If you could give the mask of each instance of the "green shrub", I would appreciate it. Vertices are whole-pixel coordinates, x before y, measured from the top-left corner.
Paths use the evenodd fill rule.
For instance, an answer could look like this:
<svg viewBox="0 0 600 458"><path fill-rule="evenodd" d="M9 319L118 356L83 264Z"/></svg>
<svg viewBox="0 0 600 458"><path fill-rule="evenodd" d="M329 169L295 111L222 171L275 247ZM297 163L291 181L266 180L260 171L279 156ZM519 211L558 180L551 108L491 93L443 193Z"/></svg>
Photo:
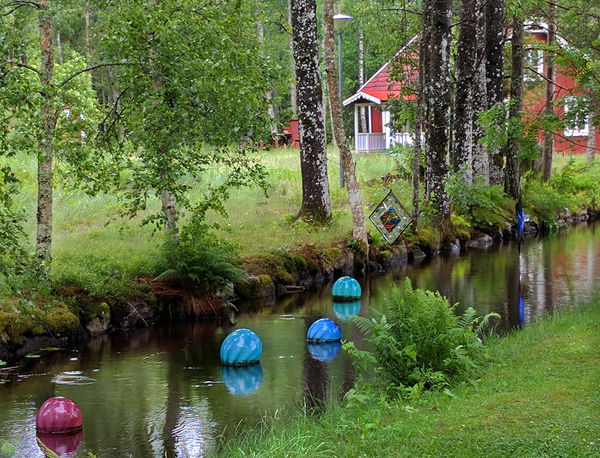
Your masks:
<svg viewBox="0 0 600 458"><path fill-rule="evenodd" d="M498 227L504 222L509 219L509 212L514 206L514 202L504 194L502 186L491 186L486 184L481 181L477 181L470 185L463 180L461 172L450 175L446 184L446 189L451 199L453 211L459 216L465 218L476 228L484 229L492 227Z"/></svg>
<svg viewBox="0 0 600 458"><path fill-rule="evenodd" d="M469 307L461 317L454 314L455 306L450 306L446 298L437 293L412 288L410 280L406 279L404 289L396 288L384 299L385 311L378 319L355 318L354 323L367 336L367 340L373 347L372 351L360 351L351 343L345 343L344 348L353 358L358 372L366 375L372 373L373 365L379 377L375 377L388 393L414 397L414 393L426 389L441 389L456 381L466 379L474 374L483 361L485 353L482 343L478 336L490 317L498 314L489 314L482 319L475 317L475 311Z"/></svg>
<svg viewBox="0 0 600 458"><path fill-rule="evenodd" d="M241 281L243 277L243 273L238 261L234 259L234 249L232 245L220 240L209 231L207 226L202 226L184 228L181 232L179 242L169 240L163 245L161 261L158 268L163 272L155 279L167 279L177 281L182 287L203 292L215 292L233 283Z"/></svg>

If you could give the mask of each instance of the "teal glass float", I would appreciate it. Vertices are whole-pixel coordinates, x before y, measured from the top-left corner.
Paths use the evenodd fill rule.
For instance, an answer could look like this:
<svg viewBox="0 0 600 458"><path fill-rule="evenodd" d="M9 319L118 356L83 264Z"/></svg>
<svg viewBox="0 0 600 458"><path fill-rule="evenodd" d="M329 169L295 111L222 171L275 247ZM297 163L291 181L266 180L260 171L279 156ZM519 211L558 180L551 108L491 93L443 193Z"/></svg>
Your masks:
<svg viewBox="0 0 600 458"><path fill-rule="evenodd" d="M333 311L337 318L341 321L351 321L352 317L357 316L360 312L361 306L361 302L359 299L358 301L348 302L340 302L334 301L332 305Z"/></svg>
<svg viewBox="0 0 600 458"><path fill-rule="evenodd" d="M336 342L316 343L310 343L307 345L310 355L316 360L324 362L328 362L334 359L341 350L341 341L334 341Z"/></svg>
<svg viewBox="0 0 600 458"><path fill-rule="evenodd" d="M332 295L336 301L351 301L361 297L362 292L361 287L357 280L349 276L345 276L338 279L334 284L332 288Z"/></svg>
<svg viewBox="0 0 600 458"><path fill-rule="evenodd" d="M228 335L221 345L220 354L221 361L224 365L239 366L246 366L258 363L262 354L262 344L261 340L256 333L248 329L243 328L235 331Z"/></svg>
<svg viewBox="0 0 600 458"><path fill-rule="evenodd" d="M233 395L248 395L253 393L258 390L262 381L263 373L260 363L244 367L222 366L221 371L222 379L228 390Z"/></svg>
<svg viewBox="0 0 600 458"><path fill-rule="evenodd" d="M332 320L328 318L321 318L313 323L309 328L307 334L307 341L313 343L332 342L341 340L341 331L338 325Z"/></svg>

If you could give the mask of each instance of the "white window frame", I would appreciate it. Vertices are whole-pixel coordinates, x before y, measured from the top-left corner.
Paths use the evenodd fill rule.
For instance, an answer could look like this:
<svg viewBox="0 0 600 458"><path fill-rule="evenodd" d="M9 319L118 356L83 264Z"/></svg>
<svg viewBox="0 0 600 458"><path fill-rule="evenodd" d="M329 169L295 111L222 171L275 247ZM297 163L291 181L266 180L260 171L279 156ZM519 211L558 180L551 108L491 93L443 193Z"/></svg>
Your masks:
<svg viewBox="0 0 600 458"><path fill-rule="evenodd" d="M565 127L563 132L565 137L587 137L589 134L589 116L586 116L584 125L573 127ZM569 102L574 102L577 99L574 97L564 97L564 114L565 118L570 108Z"/></svg>

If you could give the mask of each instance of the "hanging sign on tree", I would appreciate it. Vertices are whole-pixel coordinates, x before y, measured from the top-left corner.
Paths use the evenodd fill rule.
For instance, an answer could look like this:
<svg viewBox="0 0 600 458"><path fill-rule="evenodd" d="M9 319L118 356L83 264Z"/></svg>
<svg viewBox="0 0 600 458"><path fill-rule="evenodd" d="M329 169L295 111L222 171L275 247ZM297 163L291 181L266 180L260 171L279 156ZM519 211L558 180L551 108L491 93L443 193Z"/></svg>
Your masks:
<svg viewBox="0 0 600 458"><path fill-rule="evenodd" d="M393 244L407 227L412 223L412 218L408 212L393 193L391 190L384 198L369 217L370 220L379 231L388 243Z"/></svg>

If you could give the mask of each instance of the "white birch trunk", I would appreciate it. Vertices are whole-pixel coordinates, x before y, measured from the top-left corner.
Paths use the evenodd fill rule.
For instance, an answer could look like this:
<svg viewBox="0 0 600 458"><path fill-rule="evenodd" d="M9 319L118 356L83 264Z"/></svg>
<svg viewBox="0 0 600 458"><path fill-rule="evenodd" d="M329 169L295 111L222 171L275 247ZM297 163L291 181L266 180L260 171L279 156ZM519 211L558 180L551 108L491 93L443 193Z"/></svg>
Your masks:
<svg viewBox="0 0 600 458"><path fill-rule="evenodd" d="M336 138L340 153L345 182L351 210L353 223L353 239L359 242L364 253L368 253L368 242L365 218L362 202L355 173L352 155L344 134L341 99L337 91L330 91L329 96L333 120L333 133ZM325 29L324 46L328 82L329 88L334 87L338 78L335 55L335 49L333 15L333 0L325 0L324 15L324 25Z"/></svg>

